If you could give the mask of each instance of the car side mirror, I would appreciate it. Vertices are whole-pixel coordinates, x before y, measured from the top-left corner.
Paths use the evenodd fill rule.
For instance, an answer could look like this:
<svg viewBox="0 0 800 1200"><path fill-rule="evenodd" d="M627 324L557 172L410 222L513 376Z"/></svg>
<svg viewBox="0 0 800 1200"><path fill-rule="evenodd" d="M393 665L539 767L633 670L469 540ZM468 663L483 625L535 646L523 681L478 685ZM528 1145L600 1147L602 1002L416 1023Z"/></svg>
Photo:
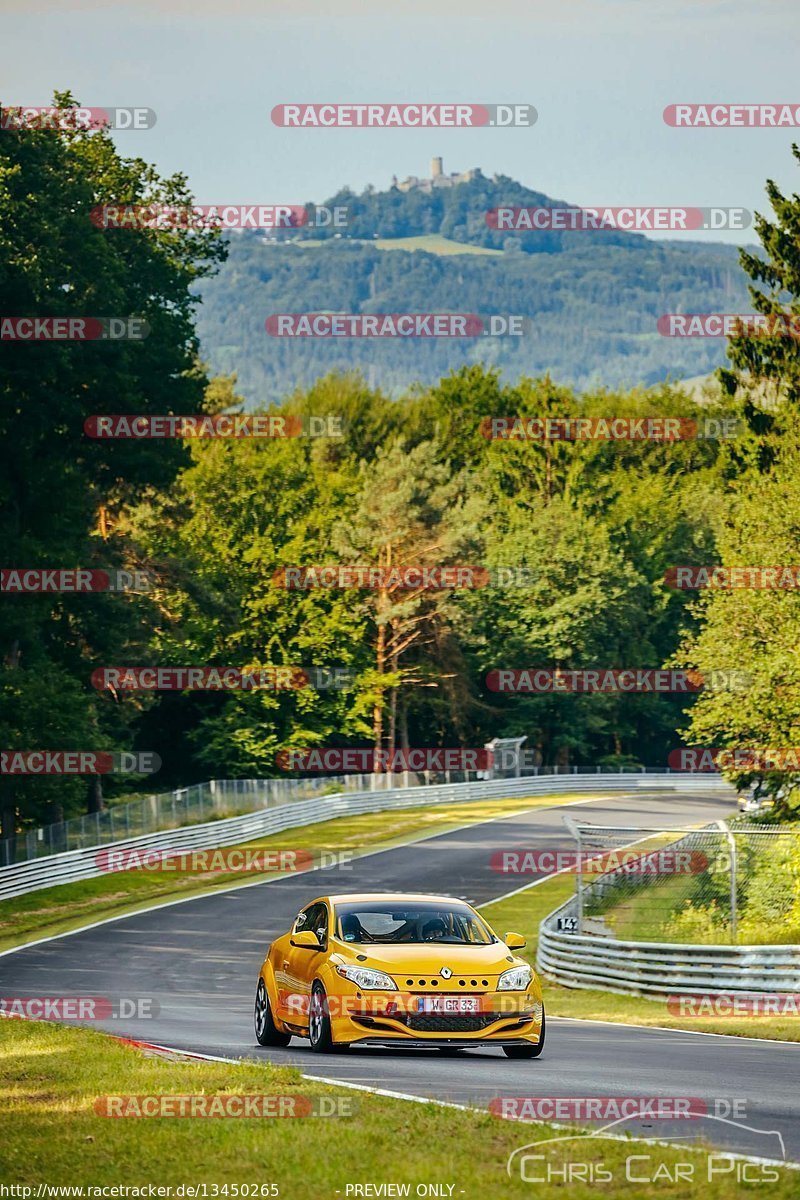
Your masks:
<svg viewBox="0 0 800 1200"><path fill-rule="evenodd" d="M291 945L296 947L318 951L322 948L316 934L310 930L306 930L294 933L290 939Z"/></svg>
<svg viewBox="0 0 800 1200"><path fill-rule="evenodd" d="M516 950L524 948L526 944L526 939L520 934L513 932L507 932L504 938L505 943L509 949Z"/></svg>

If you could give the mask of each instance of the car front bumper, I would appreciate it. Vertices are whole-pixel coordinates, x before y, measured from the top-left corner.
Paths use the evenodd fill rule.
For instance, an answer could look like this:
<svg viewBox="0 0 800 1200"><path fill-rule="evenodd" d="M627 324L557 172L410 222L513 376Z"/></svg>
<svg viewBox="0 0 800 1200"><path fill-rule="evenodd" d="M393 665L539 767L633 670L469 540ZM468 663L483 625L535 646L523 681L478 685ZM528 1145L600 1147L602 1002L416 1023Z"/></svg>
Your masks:
<svg viewBox="0 0 800 1200"><path fill-rule="evenodd" d="M503 1043L538 1042L541 1032L543 1006L540 998L534 994L494 993L482 997L481 1011L473 1013L433 1013L416 1011L415 997L406 996L402 1004L385 996L348 996L342 1005L331 1004L332 1033L335 1041L341 1043L395 1044L399 1042L411 1045L473 1045L477 1043Z"/></svg>

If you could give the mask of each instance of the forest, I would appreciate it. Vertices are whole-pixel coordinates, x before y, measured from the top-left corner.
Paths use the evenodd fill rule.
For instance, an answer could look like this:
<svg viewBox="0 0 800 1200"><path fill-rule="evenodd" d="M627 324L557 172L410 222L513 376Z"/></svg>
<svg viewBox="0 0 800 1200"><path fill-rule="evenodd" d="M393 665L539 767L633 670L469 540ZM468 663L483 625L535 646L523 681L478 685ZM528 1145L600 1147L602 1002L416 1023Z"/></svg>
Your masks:
<svg viewBox="0 0 800 1200"><path fill-rule="evenodd" d="M257 406L273 436L190 437L104 438L87 434L87 422L114 414L239 417L254 413L233 371L216 375L204 360L196 323L199 291L238 247L212 231L97 229L87 215L99 202L190 204L186 180L120 157L107 133L5 133L0 144L0 278L4 312L17 316L127 315L148 322L143 341L4 341L0 409L3 567L119 572L149 584L117 592L4 594L0 611L0 747L153 752L163 761L157 778L0 776L3 833L99 807L137 789L162 791L203 779L280 775L287 751L305 747L481 747L494 736L524 736L543 764L663 766L680 745L792 747L800 731L797 652L800 602L790 589L678 589L671 584L678 566L794 564L800 539L797 421L800 367L796 338L743 333L731 339L716 393L697 403L668 381L623 390L608 382L577 392L546 370L509 377L490 356L443 372L431 383L416 349L402 347L416 381L399 393L355 368L324 371ZM498 670L659 669L743 673L748 689L703 688L695 694L584 693L506 694L489 685ZM740 254L757 312L797 312L798 247L800 201L767 184L773 217L758 219L759 252ZM681 429L727 421L731 437L554 439L487 437L496 418L683 418ZM288 671L300 686L177 691L96 686L98 670L145 667ZM477 568L483 586L285 587L286 570L332 564L373 568ZM601 295L610 287L603 246L583 249ZM683 281L704 270L701 249L682 247ZM411 288L416 267L404 254L382 259ZM485 302L495 302L489 259L474 259ZM342 246L330 250L366 263L374 252ZM242 282L242 305L256 302L256 278ZM351 277L336 273L344 303ZM666 299L671 283L654 268Z"/></svg>

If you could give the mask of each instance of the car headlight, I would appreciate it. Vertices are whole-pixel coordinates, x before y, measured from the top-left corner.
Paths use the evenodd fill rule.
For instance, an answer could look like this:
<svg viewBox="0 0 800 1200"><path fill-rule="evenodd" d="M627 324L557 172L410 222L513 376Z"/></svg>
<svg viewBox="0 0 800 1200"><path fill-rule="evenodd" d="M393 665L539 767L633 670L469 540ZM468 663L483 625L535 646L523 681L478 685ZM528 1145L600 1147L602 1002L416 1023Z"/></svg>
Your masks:
<svg viewBox="0 0 800 1200"><path fill-rule="evenodd" d="M525 965L507 970L499 977L498 984L498 990L525 990L531 982L532 978L532 972L529 966Z"/></svg>
<svg viewBox="0 0 800 1200"><path fill-rule="evenodd" d="M383 972L360 966L340 966L336 968L340 975L348 979L363 990L398 990L393 979Z"/></svg>

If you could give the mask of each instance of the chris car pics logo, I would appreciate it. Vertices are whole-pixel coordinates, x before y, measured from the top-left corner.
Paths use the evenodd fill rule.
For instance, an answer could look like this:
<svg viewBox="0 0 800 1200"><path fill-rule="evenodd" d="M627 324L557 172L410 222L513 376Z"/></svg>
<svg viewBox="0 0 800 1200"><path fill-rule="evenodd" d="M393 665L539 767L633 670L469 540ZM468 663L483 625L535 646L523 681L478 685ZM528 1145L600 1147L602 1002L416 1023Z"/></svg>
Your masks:
<svg viewBox="0 0 800 1200"><path fill-rule="evenodd" d="M729 1185L775 1183L780 1177L778 1168L786 1159L784 1139L780 1131L757 1128L728 1116L719 1116L702 1102L702 1110L695 1114L682 1111L656 1115L654 1119L679 1120L676 1133L656 1134L658 1141L641 1141L627 1152L627 1134L640 1137L641 1114L625 1115L591 1132L567 1134L535 1140L514 1150L507 1160L507 1175L524 1183L559 1185L567 1190L582 1185L603 1185L617 1183L630 1186L653 1188L678 1185L683 1188L711 1182ZM756 1156L751 1159L721 1151L695 1152L698 1128L685 1128L691 1115L703 1121L705 1134L711 1142L736 1129L746 1131L748 1144L757 1144ZM636 1123L631 1129L624 1128L629 1119ZM604 1142L608 1147L608 1157L604 1156Z"/></svg>

